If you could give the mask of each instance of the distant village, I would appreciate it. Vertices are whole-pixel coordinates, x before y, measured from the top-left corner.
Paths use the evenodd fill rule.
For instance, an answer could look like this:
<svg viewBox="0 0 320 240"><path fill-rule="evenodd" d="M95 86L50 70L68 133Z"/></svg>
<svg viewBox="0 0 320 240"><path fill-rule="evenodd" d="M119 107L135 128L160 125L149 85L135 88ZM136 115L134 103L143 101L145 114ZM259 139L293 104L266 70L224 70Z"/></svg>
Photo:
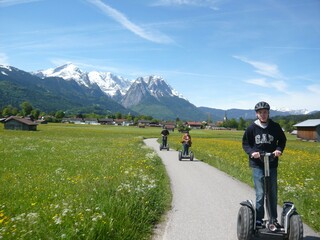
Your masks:
<svg viewBox="0 0 320 240"><path fill-rule="evenodd" d="M126 126L136 126L140 128L153 127L166 128L170 131L176 131L182 132L189 131L193 129L223 130L237 130L236 128L224 127L223 122L228 120L226 117L222 122L218 122L214 124L203 121L204 122L196 122L192 121L180 122L182 121L176 122L156 121L140 119L136 123L132 120L123 119L103 118L100 119L96 118L62 118L60 123L71 124L103 125ZM4 129L9 130L18 130L37 131L37 124L45 124L49 123L44 118L40 118L35 120L31 117L11 116L9 117L0 119L0 120L4 125ZM291 134L297 135L297 138L305 141L311 141L320 142L320 119L310 119L296 124L293 126L297 129L293 131L292 130Z"/></svg>

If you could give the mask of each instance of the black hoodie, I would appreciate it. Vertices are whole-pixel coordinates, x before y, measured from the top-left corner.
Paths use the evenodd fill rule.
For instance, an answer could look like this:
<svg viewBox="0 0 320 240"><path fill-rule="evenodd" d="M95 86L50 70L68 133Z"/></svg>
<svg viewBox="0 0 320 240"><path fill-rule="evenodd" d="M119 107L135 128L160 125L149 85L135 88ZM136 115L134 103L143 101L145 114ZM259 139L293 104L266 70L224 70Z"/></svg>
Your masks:
<svg viewBox="0 0 320 240"><path fill-rule="evenodd" d="M250 167L254 167L263 168L263 162L259 159L250 158L253 152L273 152L276 150L283 152L285 148L286 142L286 137L282 129L279 124L269 119L268 124L266 128L261 127L258 122L260 120L257 120L250 125L246 130L243 136L242 142L242 146L244 150L249 156L249 163ZM278 165L278 158L276 158L270 162L270 168L276 168Z"/></svg>

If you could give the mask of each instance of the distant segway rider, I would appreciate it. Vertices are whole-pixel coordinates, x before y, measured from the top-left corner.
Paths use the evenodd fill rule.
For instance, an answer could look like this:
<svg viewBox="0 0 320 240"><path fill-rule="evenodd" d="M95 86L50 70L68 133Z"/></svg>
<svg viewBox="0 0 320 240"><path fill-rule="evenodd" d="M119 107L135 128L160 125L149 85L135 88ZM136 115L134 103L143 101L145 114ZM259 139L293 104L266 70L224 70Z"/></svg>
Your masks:
<svg viewBox="0 0 320 240"><path fill-rule="evenodd" d="M162 146L166 147L167 145L167 138L169 134L169 130L168 132L167 127L163 127L165 128L161 131L162 139Z"/></svg>
<svg viewBox="0 0 320 240"><path fill-rule="evenodd" d="M190 132L187 132L183 135L181 143L183 144L183 155L185 156L189 155L189 147L191 147L192 141L191 142L191 137L189 133Z"/></svg>
<svg viewBox="0 0 320 240"><path fill-rule="evenodd" d="M264 216L264 165L260 158L260 152L272 152L275 156L274 160L270 162L270 202L271 218L276 226L279 227L277 220L277 176L278 158L284 151L286 144L286 137L280 125L269 118L270 108L269 104L265 102L260 102L255 105L255 110L257 118L246 130L243 136L242 143L242 147L249 157L249 164L252 169L254 185L256 194L256 226L258 227L262 225Z"/></svg>

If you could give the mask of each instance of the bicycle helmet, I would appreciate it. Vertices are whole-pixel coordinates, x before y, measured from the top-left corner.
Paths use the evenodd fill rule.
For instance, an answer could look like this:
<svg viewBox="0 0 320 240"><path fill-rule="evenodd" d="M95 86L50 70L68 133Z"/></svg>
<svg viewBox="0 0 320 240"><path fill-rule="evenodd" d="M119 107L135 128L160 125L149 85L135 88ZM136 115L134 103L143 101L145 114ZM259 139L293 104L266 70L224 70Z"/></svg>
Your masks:
<svg viewBox="0 0 320 240"><path fill-rule="evenodd" d="M270 110L270 105L267 103L262 101L262 102L257 103L255 106L255 110L257 113L258 110L265 109Z"/></svg>

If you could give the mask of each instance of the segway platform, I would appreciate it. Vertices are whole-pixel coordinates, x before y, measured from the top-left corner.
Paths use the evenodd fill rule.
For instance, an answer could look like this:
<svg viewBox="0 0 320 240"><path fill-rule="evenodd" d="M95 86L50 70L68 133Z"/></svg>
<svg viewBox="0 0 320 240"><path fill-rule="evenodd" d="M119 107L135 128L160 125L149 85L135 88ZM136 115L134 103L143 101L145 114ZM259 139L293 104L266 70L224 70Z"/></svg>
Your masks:
<svg viewBox="0 0 320 240"><path fill-rule="evenodd" d="M160 144L160 151L163 149L167 149L165 150L169 151L169 144L166 145Z"/></svg>
<svg viewBox="0 0 320 240"><path fill-rule="evenodd" d="M184 155L180 149L179 154L179 161L182 161L184 159L190 159L188 160L193 161L194 157L194 155L192 151L191 152L190 150L188 155Z"/></svg>
<svg viewBox="0 0 320 240"><path fill-rule="evenodd" d="M271 236L282 237L282 239L295 240L303 240L303 226L301 218L292 202L284 202L283 206L283 210L281 216L281 224L276 224L270 215L270 206L268 201L270 189L269 179L270 175L269 168L269 157L273 157L271 153L260 153L263 157L265 174L264 176L266 188L265 191L265 206L267 211L268 219L264 221L262 227L256 225L256 210L252 200L248 200L241 202L241 206L238 213L237 226L237 232L238 240L250 240L255 238L253 237L267 236ZM280 227L275 226L280 225Z"/></svg>

